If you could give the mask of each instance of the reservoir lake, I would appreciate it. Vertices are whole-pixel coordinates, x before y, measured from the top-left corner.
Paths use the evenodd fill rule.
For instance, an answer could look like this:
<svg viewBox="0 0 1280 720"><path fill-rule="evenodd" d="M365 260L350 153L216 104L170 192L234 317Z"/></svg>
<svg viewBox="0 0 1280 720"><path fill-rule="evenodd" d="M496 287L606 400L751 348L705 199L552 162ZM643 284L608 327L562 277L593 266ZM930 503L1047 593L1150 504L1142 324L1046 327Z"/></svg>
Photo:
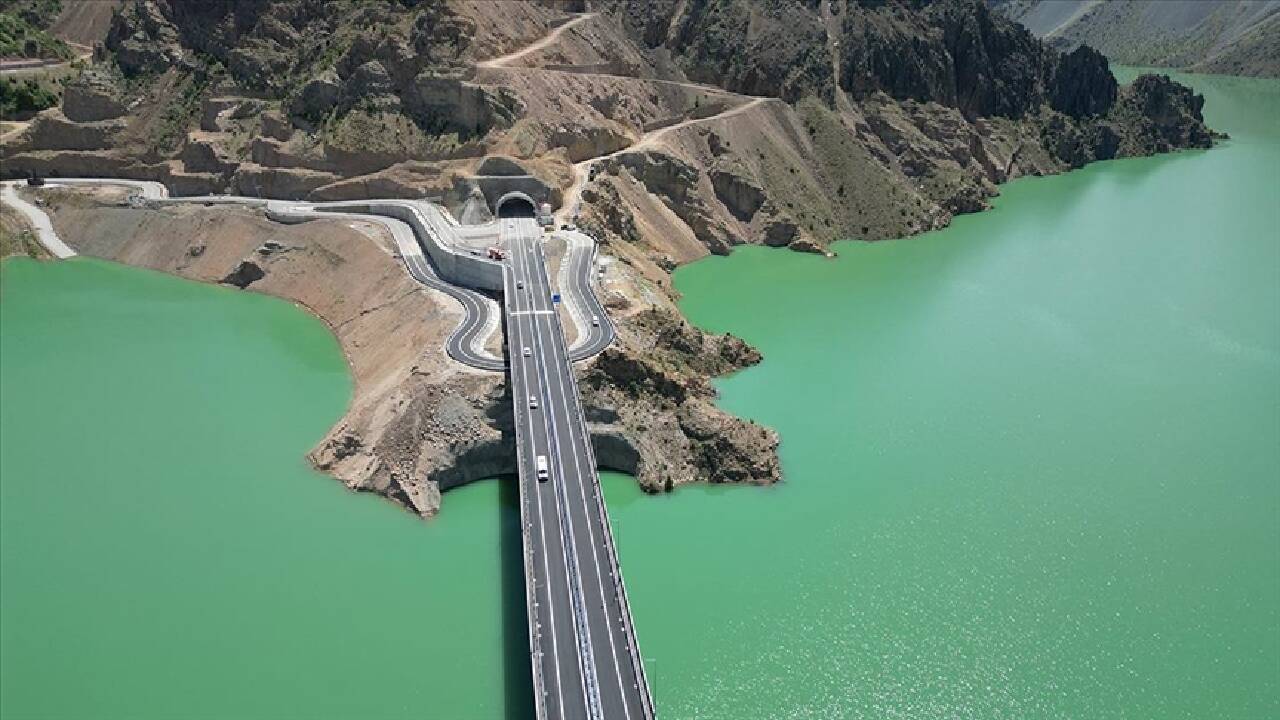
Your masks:
<svg viewBox="0 0 1280 720"><path fill-rule="evenodd" d="M741 336L764 353L763 364L717 382L723 408L779 430L785 482L773 488L697 486L645 497L625 475L602 473L654 697L663 718L1269 718L1280 714L1280 81L1174 74L1206 95L1208 124L1233 136L1211 150L1097 164L1062 176L1012 181L988 212L957 218L951 228L896 242L836 244L837 259L748 247L677 270L683 310L700 327ZM0 708L3 718L510 718L531 716L517 506L512 479L487 480L447 493L440 517L425 523L379 498L355 495L308 467L304 455L343 414L352 386L339 346L320 320L283 301L84 258L54 263L7 259L0 268Z"/></svg>

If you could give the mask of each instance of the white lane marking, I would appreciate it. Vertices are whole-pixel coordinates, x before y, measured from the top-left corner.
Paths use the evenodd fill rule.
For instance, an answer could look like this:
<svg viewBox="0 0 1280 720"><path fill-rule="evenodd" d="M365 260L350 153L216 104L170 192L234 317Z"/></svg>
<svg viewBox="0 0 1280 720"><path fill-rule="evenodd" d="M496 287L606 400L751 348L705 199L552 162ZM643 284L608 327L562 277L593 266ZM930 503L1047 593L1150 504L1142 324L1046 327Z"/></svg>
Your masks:
<svg viewBox="0 0 1280 720"><path fill-rule="evenodd" d="M586 613L584 585L577 558L578 545L571 515L563 486L564 480L563 469L565 465L561 456L559 434L554 412L543 412L544 421L549 423L551 447L548 452L554 455L559 475L553 488L558 500L557 511L563 509L564 515L570 515L568 525L564 524L564 517L560 516L562 531L567 527L571 549L566 549L566 562L572 557L571 579L576 580L577 592L570 598L578 608L575 619L575 630L580 650L579 658L586 686L588 706L593 716L599 717L601 711L599 683L592 648L590 621ZM534 338L537 349L535 363L543 381L546 397L550 398L551 387L548 377L546 357L542 350L544 344L542 334L535 316L533 323ZM525 272L525 280L550 292L544 266L533 265L522 251L520 255ZM546 297L548 295L535 293L533 297ZM582 633L577 632L579 622L582 627ZM526 240L525 234L520 234L520 240ZM585 634L586 645L581 645ZM535 253L541 249L535 245Z"/></svg>
<svg viewBox="0 0 1280 720"><path fill-rule="evenodd" d="M576 606L575 625L589 698L588 704L593 716L599 717L600 699L599 687L594 658L590 622L586 614L584 585L577 556L578 543L564 487L565 477L564 472L565 464L562 457L558 425L554 412L543 413L550 427L551 453L555 456L558 473L553 490L558 496L557 512L563 509L561 520L562 529L567 528L570 548L565 553L566 559L572 558L571 579L576 580L576 591L571 599ZM535 318L534 338L539 351L535 353L535 361L544 386L550 396L551 388L546 361L542 349L542 335ZM570 516L566 525L564 515ZM581 625L581 633L576 629Z"/></svg>
<svg viewBox="0 0 1280 720"><path fill-rule="evenodd" d="M619 571L616 575L614 571L619 569L616 559L616 551L612 552L610 564L610 576L615 582L613 593L619 618L621 631L628 640L628 648L631 658L629 663L630 669L636 673L637 683L634 687L639 688L638 682L644 678L637 647L631 630L630 619L624 611L627 606L624 582ZM595 507L597 514L593 515L588 513L588 530L594 533L591 528L597 521L600 525L600 533L607 546L604 551L609 553L613 546L613 540L609 531L608 511L603 502L598 485L593 480L594 497L596 501ZM573 391L571 395L566 390L561 396L567 401L571 398L579 420L585 421L585 417L582 412L578 386L570 366L569 378L571 387ZM641 714L646 715L646 708L651 702L648 697L648 687L646 681L644 690L640 692ZM585 425L581 421L578 426L583 439L584 446L589 460L594 457L585 434ZM615 667L619 667L617 663L618 657L611 633L610 639L615 661ZM626 688L620 683L620 690L624 695L624 710L626 709L625 702ZM610 631L612 634L612 622L606 609L606 622L610 624ZM567 354L567 350L562 342L558 347ZM598 582L603 582L604 578L597 572ZM564 389L562 376L556 376ZM594 301L594 294L586 299ZM588 464L594 469L594 462ZM595 548L593 536L593 553ZM580 492L584 488L580 484Z"/></svg>
<svg viewBox="0 0 1280 720"><path fill-rule="evenodd" d="M509 314L514 316L535 315L551 315L556 312L552 310L527 310L523 311L516 311Z"/></svg>
<svg viewBox="0 0 1280 720"><path fill-rule="evenodd" d="M602 537L606 544L605 550L610 560L610 574L616 584L615 590L619 611L620 629L626 639L631 668L636 680L634 685L639 697L642 717L650 718L654 716L653 703L643 665L643 660L634 631L634 624L629 611L629 603L614 540L610 531L610 520L608 510L598 486L595 497ZM574 390L574 398L580 414L582 413L580 400L581 396L576 377L570 374L570 382ZM594 454L591 447L587 446L589 464L594 467Z"/></svg>
<svg viewBox="0 0 1280 720"><path fill-rule="evenodd" d="M561 504L555 502L556 517L560 534L561 556L562 564L565 570L566 590L571 608L575 605L575 594L569 582L573 575L569 567L569 555L564 546L564 531L565 527ZM591 707L591 698L587 685L587 668L585 664L587 660L582 651L581 637L576 619L571 625L575 641L579 651L575 654L580 673L583 680L582 688L584 704L589 708ZM519 247L523 248L524 235L517 233L513 239ZM522 271L527 282L529 278L527 262L521 262ZM541 490L539 485L534 486L538 497L541 519ZM543 413L544 432L547 428L548 413ZM532 299L525 296L526 307L532 307ZM535 325L533 334L535 345L539 338ZM560 483L553 480L554 484L552 488L553 493L556 492ZM548 587L550 587L551 577L548 565L547 570L547 577ZM535 454L536 452L536 439L534 439L531 425L531 436L530 441L535 443ZM560 675L559 661L557 657L557 674L558 680ZM547 451L549 455L553 454L554 446ZM546 432L548 442L551 438L551 432ZM563 713L563 701L562 696L560 705ZM524 370L524 362L520 361L522 370ZM519 253L520 259L524 259L523 253ZM547 552L544 539L544 554ZM554 618L553 621L553 639L554 637ZM545 395L542 391L538 395ZM516 325L521 324L517 320ZM527 371L524 375L527 379ZM547 601L551 602L550 596Z"/></svg>
<svg viewBox="0 0 1280 720"><path fill-rule="evenodd" d="M608 609L610 595L604 588L590 507L587 502L583 470L578 458L574 427L580 424L574 422L575 414L572 410L561 373L557 371L555 375L560 394L560 404L569 420L568 433L574 470L574 474L582 504L583 515L586 519L590 543L590 552L595 570L595 577L604 616L615 678L626 718L631 718L630 710L618 660L616 644L613 635L612 619ZM563 367L572 372L567 360L567 350L564 346L563 333L557 328L559 322L547 321L547 331L551 340L554 359L558 364L563 360ZM578 437L585 445L587 441L579 427ZM545 259L539 251L539 257L545 269ZM540 273L545 283L545 273ZM548 379L548 391L552 390ZM541 336L540 330L536 335Z"/></svg>
<svg viewBox="0 0 1280 720"><path fill-rule="evenodd" d="M575 446L573 455L575 474L582 506L588 529L591 554L599 596L610 648L610 656L614 669L615 678L626 718L630 718L630 710L624 683L622 677L617 647L613 634L613 613L609 611L610 598L617 595L605 588L592 517L592 509L587 500L585 486L588 481L579 461ZM557 374L557 383L561 389L561 398L567 416L572 414L569 408L569 402L562 378ZM571 445L575 445L573 426L576 423L570 423L569 433Z"/></svg>
<svg viewBox="0 0 1280 720"><path fill-rule="evenodd" d="M551 626L552 652L552 659L555 669L557 706L562 716L564 711L563 686L558 653L558 641L555 630L555 620L554 601L551 595L551 579L546 538L546 529L540 493L536 480L530 480L533 494L536 499L544 574L544 585L543 590L546 597ZM533 444L535 435L532 414L525 410L525 415L529 430L529 441ZM528 387L528 375L523 362L517 362L526 390ZM520 322L514 322L517 338L524 336L520 331ZM536 632L541 636L541 630L537 626L538 621L535 613L533 620ZM535 599L537 595L536 588L536 578L534 578L535 586ZM518 307L519 296L514 299ZM536 446L532 448L536 457ZM542 663L542 658L538 657L538 662Z"/></svg>

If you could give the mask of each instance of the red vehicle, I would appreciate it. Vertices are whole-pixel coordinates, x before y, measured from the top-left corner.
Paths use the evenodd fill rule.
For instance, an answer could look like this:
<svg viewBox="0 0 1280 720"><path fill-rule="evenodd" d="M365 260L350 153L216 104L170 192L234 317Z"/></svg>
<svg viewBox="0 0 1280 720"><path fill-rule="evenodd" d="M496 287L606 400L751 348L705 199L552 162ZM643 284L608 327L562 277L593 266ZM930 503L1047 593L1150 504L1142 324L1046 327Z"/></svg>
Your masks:
<svg viewBox="0 0 1280 720"><path fill-rule="evenodd" d="M505 259L505 253L500 248L494 247L489 247L487 250L487 256L491 259L500 261Z"/></svg>

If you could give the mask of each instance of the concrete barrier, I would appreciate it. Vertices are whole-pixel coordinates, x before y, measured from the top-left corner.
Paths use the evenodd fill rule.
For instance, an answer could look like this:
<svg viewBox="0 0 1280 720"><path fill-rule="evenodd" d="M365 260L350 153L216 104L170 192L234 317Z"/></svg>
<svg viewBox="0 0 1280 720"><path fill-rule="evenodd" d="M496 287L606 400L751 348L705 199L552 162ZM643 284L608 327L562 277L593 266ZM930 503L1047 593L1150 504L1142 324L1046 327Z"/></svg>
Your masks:
<svg viewBox="0 0 1280 720"><path fill-rule="evenodd" d="M450 239L453 228L434 207L411 201L386 200L316 204L316 212L334 211L382 215L400 220L410 225L421 242L424 253L429 257L440 276L447 281L461 286L490 291L503 291L504 267L501 263L458 250Z"/></svg>

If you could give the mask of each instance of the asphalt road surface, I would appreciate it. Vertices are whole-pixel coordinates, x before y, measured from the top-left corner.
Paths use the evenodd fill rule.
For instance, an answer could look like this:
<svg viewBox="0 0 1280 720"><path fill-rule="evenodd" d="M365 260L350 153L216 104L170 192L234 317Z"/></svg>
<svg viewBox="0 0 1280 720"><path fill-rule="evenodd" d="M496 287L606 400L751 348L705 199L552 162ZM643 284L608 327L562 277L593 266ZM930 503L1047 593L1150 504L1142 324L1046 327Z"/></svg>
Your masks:
<svg viewBox="0 0 1280 720"><path fill-rule="evenodd" d="M591 237L577 231L559 231L559 235L565 239L568 247L564 260L565 265L560 284L563 296L579 330L579 334L569 352L570 359L575 362L595 355L602 351L614 341L616 332L603 305L595 292L592 284L596 244Z"/></svg>
<svg viewBox="0 0 1280 720"><path fill-rule="evenodd" d="M441 278L424 253L421 242L409 225L394 218L362 213L332 212L327 208L349 203L316 203L265 200L261 198L238 196L204 196L171 198L161 183L108 178L47 179L48 186L69 185L97 186L112 185L127 187L146 200L267 206L279 214L294 214L299 220L340 217L378 222L386 226L393 236L409 274L422 284L451 296L462 305L464 316L446 342L446 351L455 360L479 369L500 372L507 368L507 362L484 351L485 340L499 324L500 306L482 292L453 284ZM594 356L614 341L615 331L590 283L596 244L587 236L579 234L565 258L570 270L564 290L565 299L580 329L580 337L569 357L575 361ZM22 212L34 225L39 239L56 257L70 257L76 253L56 235L44 212L20 199L14 191L22 181L6 181L0 189L4 200ZM592 315L599 319L598 326L591 326Z"/></svg>
<svg viewBox="0 0 1280 720"><path fill-rule="evenodd" d="M652 719L653 710L598 477L561 322L554 306L541 239L542 231L532 218L500 219L500 231L511 256L504 266L504 308L508 320L509 362L482 354L476 338L491 321L497 305L479 293L447 283L439 277L424 254L420 239L407 223L379 216L355 213L344 216L383 222L390 230L410 274L421 283L455 297L464 306L465 318L448 340L448 354L463 362L495 371L509 366L515 409L532 660L539 718ZM564 294L583 332L573 358L597 353L614 339L614 330L590 284L595 244L582 235L566 257L570 265ZM5 183L2 198L32 219L41 241L59 256L75 255L56 236L44 212L16 197L14 183ZM278 215L318 216L314 204L218 196L188 200L265 205ZM103 179L76 179L63 184L124 184L151 201L167 197L160 183ZM544 483L536 478L539 457L544 458L550 475Z"/></svg>
<svg viewBox="0 0 1280 720"><path fill-rule="evenodd" d="M539 228L533 218L501 219L501 231L511 257L506 293L511 383L514 400L526 557L526 584L529 595L531 647L536 692L540 695L539 716L546 718L610 718L643 720L654 717L619 570L595 464L559 317L553 305ZM550 478L544 482L537 480L538 457L546 458Z"/></svg>

